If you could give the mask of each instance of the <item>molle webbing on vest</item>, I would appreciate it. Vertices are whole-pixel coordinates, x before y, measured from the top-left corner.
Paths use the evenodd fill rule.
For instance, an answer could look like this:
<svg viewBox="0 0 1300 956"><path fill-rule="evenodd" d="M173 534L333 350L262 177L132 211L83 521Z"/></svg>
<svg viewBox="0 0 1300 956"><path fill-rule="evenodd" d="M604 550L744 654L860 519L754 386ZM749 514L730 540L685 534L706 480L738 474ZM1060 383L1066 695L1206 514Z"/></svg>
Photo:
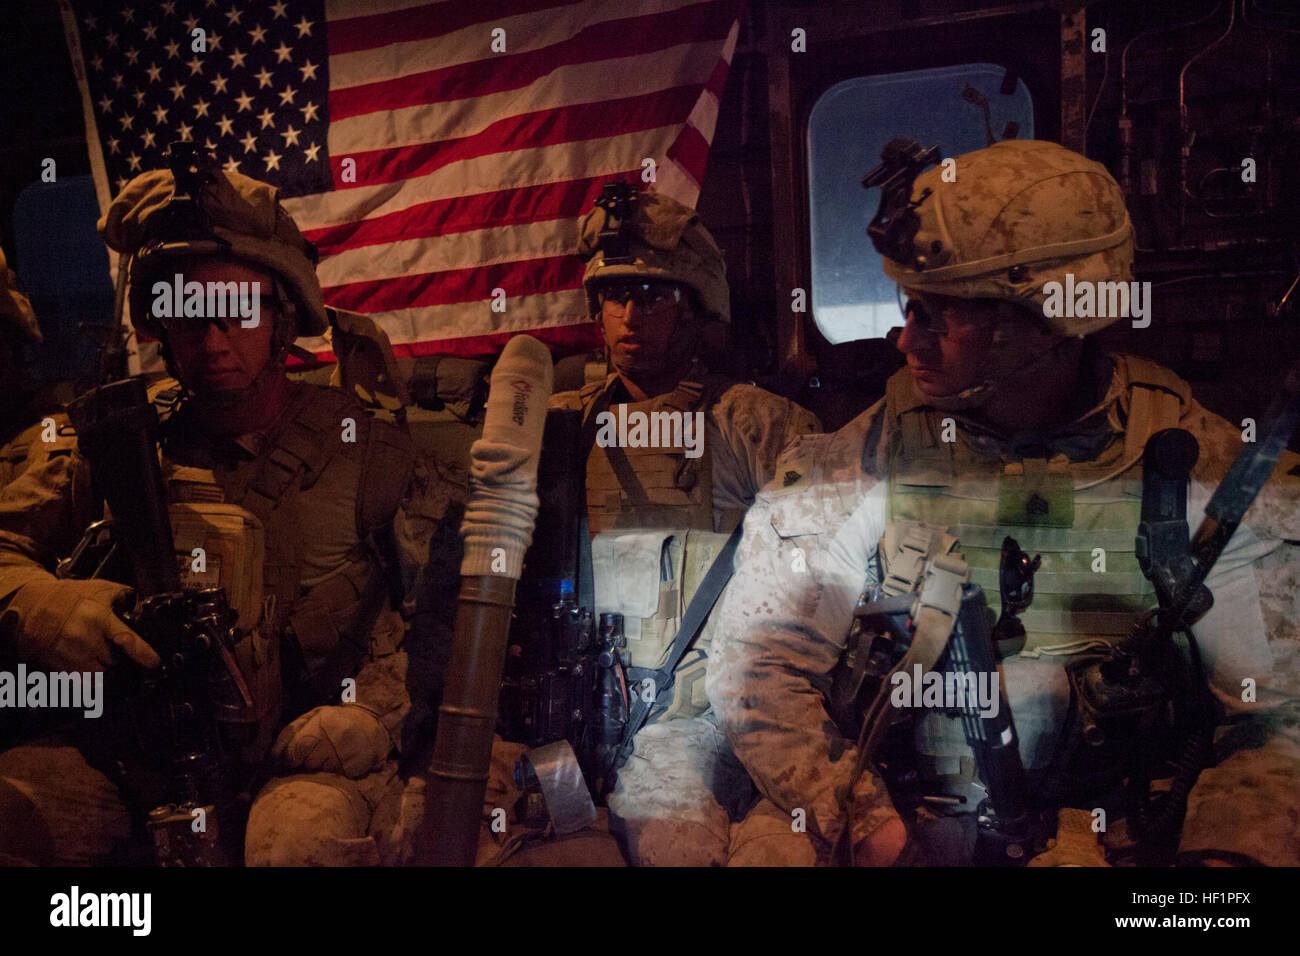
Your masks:
<svg viewBox="0 0 1300 956"><path fill-rule="evenodd" d="M593 443L588 458L586 496L591 533L620 528L661 528L686 527L709 529L713 528L712 478L710 449L700 446L701 456L686 459L684 447L601 447L593 430ZM589 417L607 409L612 416L642 412L653 423L652 414L667 412L682 416L707 411L718 395L717 388L683 381L673 392L640 403L614 404L603 401L608 392L582 390L583 397L596 396L588 409ZM605 390L615 387L616 379L606 384Z"/></svg>
<svg viewBox="0 0 1300 956"><path fill-rule="evenodd" d="M259 506L274 508L292 484L303 490L311 487L332 458L343 449L342 437L345 419L352 419L356 428L356 446L366 448L371 419L363 413L355 402L336 390L304 387L292 402L283 427L271 439L271 451L262 455L246 487L241 504L257 513Z"/></svg>
<svg viewBox="0 0 1300 956"><path fill-rule="evenodd" d="M1010 522L999 511L998 485L1010 477L988 468L982 475L964 474L946 488L910 486L904 479L891 479L889 493L890 519L906 518L944 526L960 541L961 551L970 566L972 582L984 587L990 608L1000 610L999 571L1002 538L1010 534L1027 554L1042 554L1043 564L1036 574L1034 603L1020 617L1029 635L1029 647L1059 643L1060 635L1121 636L1130 632L1137 613L1150 607L1155 597L1137 563L1134 541L1140 514L1140 486L1129 479L1118 488L1109 485L1073 494L1073 526L1065 528Z"/></svg>
<svg viewBox="0 0 1300 956"><path fill-rule="evenodd" d="M991 609L1000 610L998 571L1002 538L1010 534L1027 554L1041 554L1044 562L1035 577L1035 602L1020 618L1029 634L1028 649L1061 643L1062 636L1118 638L1130 632L1137 613L1154 606L1154 593L1138 566L1134 544L1141 503L1140 463L1111 480L1093 484L1115 462L1134 462L1152 433L1178 424L1186 388L1172 373L1127 356L1116 356L1129 380L1127 428L1121 454L1106 453L1106 463L1071 463L1061 454L1051 460L993 461L976 453L958 432L956 441L942 442L943 413L922 405L905 370L892 378L887 388L887 414L894 425L890 449L889 516L945 526L958 540L971 569L971 580L984 588Z"/></svg>

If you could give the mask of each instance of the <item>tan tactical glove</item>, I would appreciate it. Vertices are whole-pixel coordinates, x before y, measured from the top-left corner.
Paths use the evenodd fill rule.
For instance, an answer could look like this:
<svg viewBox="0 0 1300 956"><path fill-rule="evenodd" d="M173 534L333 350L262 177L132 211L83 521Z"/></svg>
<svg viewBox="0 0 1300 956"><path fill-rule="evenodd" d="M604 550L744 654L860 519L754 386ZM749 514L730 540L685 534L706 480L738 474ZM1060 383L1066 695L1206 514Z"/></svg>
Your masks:
<svg viewBox="0 0 1300 956"><path fill-rule="evenodd" d="M15 592L4 612L5 631L16 625L16 648L20 658L57 671L103 671L113 663L113 648L117 648L138 664L153 669L162 663L154 650L115 614L113 605L127 601L132 588L104 580L62 580L51 577L30 582Z"/></svg>
<svg viewBox="0 0 1300 956"><path fill-rule="evenodd" d="M271 752L271 757L283 770L328 772L358 779L380 768L394 747L385 727L372 712L356 704L319 706L300 716L282 730Z"/></svg>

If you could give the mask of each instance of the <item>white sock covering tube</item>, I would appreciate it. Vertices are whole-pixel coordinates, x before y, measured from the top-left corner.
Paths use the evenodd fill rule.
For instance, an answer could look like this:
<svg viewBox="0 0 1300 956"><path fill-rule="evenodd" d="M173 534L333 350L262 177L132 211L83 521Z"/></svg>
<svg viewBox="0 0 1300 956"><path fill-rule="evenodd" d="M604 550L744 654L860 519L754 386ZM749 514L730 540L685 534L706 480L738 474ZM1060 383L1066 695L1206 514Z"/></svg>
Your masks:
<svg viewBox="0 0 1300 956"><path fill-rule="evenodd" d="M546 413L553 382L553 366L549 351L541 342L527 335L516 335L506 344L492 372L483 435L470 449L471 489L461 530L465 550L460 573L464 576L499 574L514 579L520 576L524 555L531 541L538 505L536 478Z"/></svg>

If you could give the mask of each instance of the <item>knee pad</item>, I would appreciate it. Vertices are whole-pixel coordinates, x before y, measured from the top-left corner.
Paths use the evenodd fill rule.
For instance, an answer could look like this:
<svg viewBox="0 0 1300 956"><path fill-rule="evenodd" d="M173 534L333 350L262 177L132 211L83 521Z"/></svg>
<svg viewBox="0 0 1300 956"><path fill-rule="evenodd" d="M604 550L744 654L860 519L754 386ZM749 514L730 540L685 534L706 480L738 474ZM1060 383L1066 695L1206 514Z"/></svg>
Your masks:
<svg viewBox="0 0 1300 956"><path fill-rule="evenodd" d="M251 807L245 838L245 864L251 866L373 866L381 863L378 845L368 832L372 810L354 782L337 774L315 773L274 779L263 788Z"/></svg>
<svg viewBox="0 0 1300 956"><path fill-rule="evenodd" d="M721 866L726 865L729 821L724 818L714 827L699 821L658 817L624 818L610 809L609 830L619 843L627 860L634 866Z"/></svg>
<svg viewBox="0 0 1300 956"><path fill-rule="evenodd" d="M34 804L22 790L10 781L0 777L0 866L48 866L54 863L54 846L45 821Z"/></svg>
<svg viewBox="0 0 1300 956"><path fill-rule="evenodd" d="M15 846L24 845L23 853L47 855L53 865L66 866L109 865L132 836L131 819L112 781L90 766L77 748L55 739L24 744L0 754L0 779L5 781L0 828L8 832L0 840L0 853L16 854ZM11 825L8 815L13 813L15 822Z"/></svg>
<svg viewBox="0 0 1300 956"><path fill-rule="evenodd" d="M794 830L795 821L791 814L785 813L769 800L762 799L743 820L731 827L729 866L815 866L817 862L816 845L807 833Z"/></svg>

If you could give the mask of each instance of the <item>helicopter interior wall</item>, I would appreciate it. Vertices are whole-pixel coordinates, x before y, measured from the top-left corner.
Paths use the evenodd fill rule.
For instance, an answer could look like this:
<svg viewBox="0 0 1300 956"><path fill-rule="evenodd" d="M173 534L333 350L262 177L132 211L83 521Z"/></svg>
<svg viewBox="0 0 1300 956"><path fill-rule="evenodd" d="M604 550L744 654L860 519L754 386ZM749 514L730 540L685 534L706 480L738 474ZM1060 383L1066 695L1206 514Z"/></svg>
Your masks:
<svg viewBox="0 0 1300 956"><path fill-rule="evenodd" d="M884 381L902 362L889 340L873 338L831 346L819 333L813 314L791 311L791 290L810 286L807 144L808 118L820 95L850 77L975 62L1002 64L1028 88L1034 102L1035 136L1085 151L1120 177L1125 154L1120 121L1130 124L1128 200L1138 239L1134 279L1153 282L1155 320L1145 329L1121 322L1101 335L1105 346L1157 359L1188 379L1206 406L1234 421L1259 408L1300 348L1289 288L1297 272L1297 192L1282 185L1299 149L1299 19L1252 0L1201 0L1185 3L1002 4L918 3L813 6L802 2L752 6L744 21L698 206L726 251L738 342L751 375L817 411L829 428L841 425L882 393ZM1241 159L1254 159L1256 183L1241 183ZM807 52L791 51L792 30L806 30ZM972 109L954 90L953 109ZM862 255L876 255L863 235ZM899 134L907 134L906 116L899 116ZM1190 142L1184 175L1181 149Z"/></svg>

